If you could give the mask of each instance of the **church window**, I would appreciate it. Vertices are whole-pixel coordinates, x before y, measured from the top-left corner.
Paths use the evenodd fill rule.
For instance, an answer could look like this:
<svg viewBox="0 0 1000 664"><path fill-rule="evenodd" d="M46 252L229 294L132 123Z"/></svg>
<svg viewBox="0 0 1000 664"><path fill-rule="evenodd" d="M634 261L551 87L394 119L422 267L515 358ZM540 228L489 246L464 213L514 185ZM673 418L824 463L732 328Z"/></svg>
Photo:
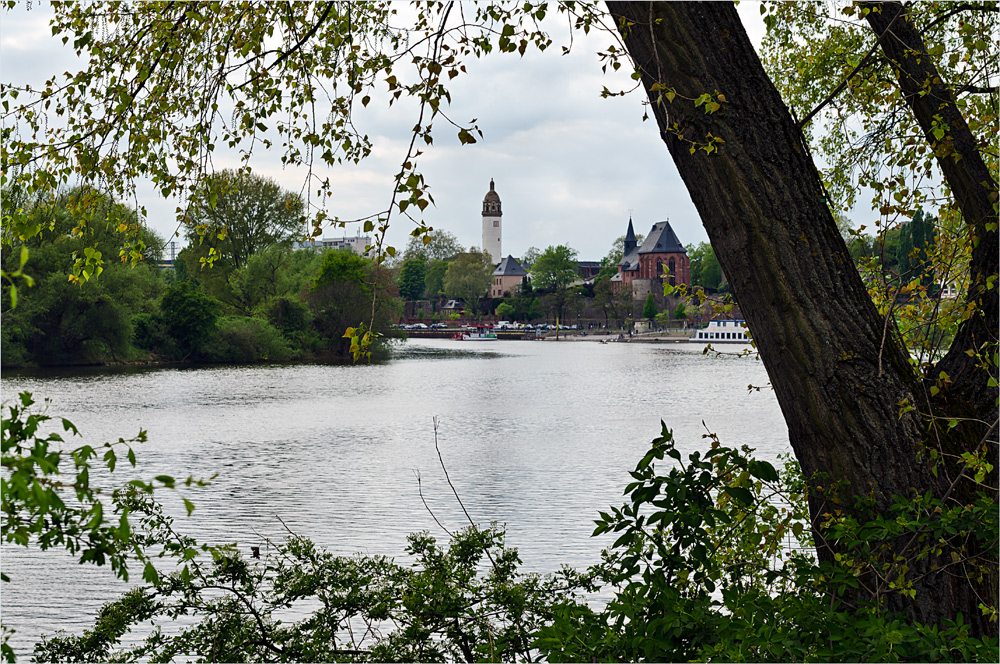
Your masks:
<svg viewBox="0 0 1000 664"><path fill-rule="evenodd" d="M493 225L496 229L497 226L498 228L500 224L499 220L494 220Z"/></svg>
<svg viewBox="0 0 1000 664"><path fill-rule="evenodd" d="M675 269L676 269L674 257L669 259L668 267L670 275L669 278L669 282L671 286L675 286L676 282Z"/></svg>

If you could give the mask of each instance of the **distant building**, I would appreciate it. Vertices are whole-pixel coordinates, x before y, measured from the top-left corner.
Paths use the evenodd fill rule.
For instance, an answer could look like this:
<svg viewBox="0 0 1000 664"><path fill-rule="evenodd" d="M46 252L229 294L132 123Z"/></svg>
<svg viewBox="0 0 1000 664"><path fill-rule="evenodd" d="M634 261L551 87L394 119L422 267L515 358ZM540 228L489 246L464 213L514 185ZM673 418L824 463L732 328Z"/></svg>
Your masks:
<svg viewBox="0 0 1000 664"><path fill-rule="evenodd" d="M514 292L514 290L524 279L527 275L526 271L516 259L510 255L501 261L493 273L493 279L490 291L490 296L494 298L503 297Z"/></svg>
<svg viewBox="0 0 1000 664"><path fill-rule="evenodd" d="M347 237L346 235L342 238L325 238L294 242L293 249L310 249L317 251L348 249L359 255L371 256L375 249L369 249L366 253L366 247L371 246L371 236L365 236Z"/></svg>
<svg viewBox="0 0 1000 664"><path fill-rule="evenodd" d="M645 299L646 294L653 291L654 286L662 287L664 280L664 267L669 271L668 281L671 285L690 284L690 262L685 249L670 226L668 221L656 222L653 226L642 245L638 247L631 218L630 218L623 249L623 257L619 264L619 273L612 278L612 284L621 287L632 285L634 299Z"/></svg>
<svg viewBox="0 0 1000 664"><path fill-rule="evenodd" d="M593 280L600 272L602 268L601 262L596 261L578 261L578 269L580 277L586 282Z"/></svg>
<svg viewBox="0 0 1000 664"><path fill-rule="evenodd" d="M502 211L500 198L495 189L493 180L491 179L490 188L484 197L482 215L482 245L483 251L490 254L493 264L498 265L502 259L502 244L501 240L502 224Z"/></svg>

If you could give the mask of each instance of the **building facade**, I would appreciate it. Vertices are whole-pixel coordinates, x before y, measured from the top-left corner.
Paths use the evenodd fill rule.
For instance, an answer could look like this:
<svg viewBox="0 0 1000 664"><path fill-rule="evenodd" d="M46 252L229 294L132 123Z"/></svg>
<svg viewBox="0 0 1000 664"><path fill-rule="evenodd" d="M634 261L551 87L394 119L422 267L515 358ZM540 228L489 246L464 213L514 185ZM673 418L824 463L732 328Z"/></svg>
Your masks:
<svg viewBox="0 0 1000 664"><path fill-rule="evenodd" d="M493 273L492 282L490 289L490 296L494 298L503 297L514 294L516 288L524 279L527 275L526 271L515 258L510 255L502 260Z"/></svg>
<svg viewBox="0 0 1000 664"><path fill-rule="evenodd" d="M623 257L619 264L619 272L612 280L613 285L618 288L631 285L635 299L645 299L647 293L652 292L656 289L662 294L662 287L665 281L673 286L690 283L690 262L685 249L670 226L669 221L656 222L641 246L638 246L631 218L624 241Z"/></svg>
<svg viewBox="0 0 1000 664"><path fill-rule="evenodd" d="M359 255L365 255L370 257L374 252L374 248L372 248L372 240L370 236L363 236L347 237L346 235L342 238L324 238L293 242L293 249L311 249L315 251L348 249ZM370 247L369 248L366 254L366 247Z"/></svg>
<svg viewBox="0 0 1000 664"><path fill-rule="evenodd" d="M503 258L502 253L502 211L500 198L495 189L494 182L491 178L490 187L484 198L482 216L482 245L483 251L489 253L495 266L499 264Z"/></svg>

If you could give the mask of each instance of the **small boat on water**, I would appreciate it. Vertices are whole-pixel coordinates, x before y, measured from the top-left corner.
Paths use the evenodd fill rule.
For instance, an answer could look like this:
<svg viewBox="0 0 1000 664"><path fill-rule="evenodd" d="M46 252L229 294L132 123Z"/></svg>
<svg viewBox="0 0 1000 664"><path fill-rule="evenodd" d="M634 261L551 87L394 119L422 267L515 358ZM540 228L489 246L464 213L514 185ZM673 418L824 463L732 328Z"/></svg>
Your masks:
<svg viewBox="0 0 1000 664"><path fill-rule="evenodd" d="M488 325L476 325L474 326L469 326L466 332L456 334L453 338L457 340L498 340L493 327Z"/></svg>
<svg viewBox="0 0 1000 664"><path fill-rule="evenodd" d="M742 343L746 344L750 342L750 338L746 335L745 320L711 320L706 328L697 331L694 335L690 337L690 341L703 342Z"/></svg>

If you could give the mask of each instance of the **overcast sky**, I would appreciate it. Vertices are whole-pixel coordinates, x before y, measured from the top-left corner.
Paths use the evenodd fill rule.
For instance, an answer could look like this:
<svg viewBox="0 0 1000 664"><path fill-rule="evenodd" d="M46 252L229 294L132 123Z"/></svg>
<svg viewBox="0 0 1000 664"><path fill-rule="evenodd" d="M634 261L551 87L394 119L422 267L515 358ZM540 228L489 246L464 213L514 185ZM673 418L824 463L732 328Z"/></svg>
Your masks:
<svg viewBox="0 0 1000 664"><path fill-rule="evenodd" d="M637 233L646 233L654 222L668 219L683 244L707 241L703 227L652 119L643 122L642 94L638 91L623 98L601 99L601 88L624 89L632 86L624 67L617 75L602 75L596 52L611 43L605 34L576 35L572 54L563 56L557 46L567 38L564 20L552 28L557 47L524 56L496 55L468 63L469 74L455 80L449 115L461 123L476 118L485 136L477 144L462 146L442 122L434 144L418 162L437 204L424 212L427 224L454 233L464 246L481 244L481 204L492 177L503 204L503 254L522 255L527 248L566 244L577 250L580 260L598 260L608 253L613 240L624 233L631 214ZM329 212L345 219L359 218L385 208L392 192L392 178L404 156L415 117L404 107L387 108L373 103L360 118L361 129L372 137L375 147L372 157L358 166L319 173L332 179L335 193ZM29 12L23 3L0 16L0 77L5 82L40 86L50 75L81 67L71 50L50 34L48 6L35 4ZM149 210L149 225L166 238L176 230L175 201L165 201L143 187L139 202ZM257 172L273 177L291 190L300 191L304 180L303 172L282 170L279 160L259 152L252 163ZM742 2L738 8L753 42L758 46L764 31L757 2ZM403 247L413 224L398 218L389 232L390 243ZM236 164L221 153L214 159L217 169ZM346 231L327 229L326 236L340 237Z"/></svg>

